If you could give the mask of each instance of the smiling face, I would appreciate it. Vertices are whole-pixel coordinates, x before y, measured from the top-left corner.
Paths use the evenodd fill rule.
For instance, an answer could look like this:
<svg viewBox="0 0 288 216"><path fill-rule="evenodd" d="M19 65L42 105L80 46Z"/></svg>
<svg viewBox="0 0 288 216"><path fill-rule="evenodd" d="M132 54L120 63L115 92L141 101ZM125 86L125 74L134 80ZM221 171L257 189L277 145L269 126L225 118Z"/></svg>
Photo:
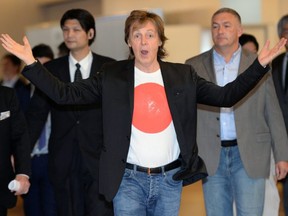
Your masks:
<svg viewBox="0 0 288 216"><path fill-rule="evenodd" d="M211 27L212 37L214 44L215 49L218 50L226 49L230 49L234 51L238 49L239 43L239 38L241 35L243 30L242 29L241 24L239 20L236 16L232 14L227 12L223 12L216 15L212 18L212 23Z"/></svg>
<svg viewBox="0 0 288 216"><path fill-rule="evenodd" d="M159 47L163 44L162 43L160 39L156 28L154 24L150 21L146 21L144 24L134 23L130 28L130 32L128 40L128 45L132 48L135 58L135 66L141 70L145 72L154 72L159 69L159 64L157 60L157 55Z"/></svg>

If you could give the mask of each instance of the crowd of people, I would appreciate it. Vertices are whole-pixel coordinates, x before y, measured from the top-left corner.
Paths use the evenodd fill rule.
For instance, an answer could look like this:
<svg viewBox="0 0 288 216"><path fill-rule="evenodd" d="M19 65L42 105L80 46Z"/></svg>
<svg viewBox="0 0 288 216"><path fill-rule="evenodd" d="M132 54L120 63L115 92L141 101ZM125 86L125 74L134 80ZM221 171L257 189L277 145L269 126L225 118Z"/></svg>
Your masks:
<svg viewBox="0 0 288 216"><path fill-rule="evenodd" d="M125 21L125 40L130 50L129 59L120 61L94 53L90 48L96 37L95 21L91 13L83 9L72 9L65 12L60 21L64 41L59 46L59 55L55 58L52 50L47 44L40 44L32 48L27 38L23 37L23 44L15 42L7 33L0 36L3 48L9 52L2 59L3 81L0 90L0 123L1 133L6 141L1 147L1 160L7 169L0 172L0 215L7 216L7 209L15 206L17 195L21 195L24 201L25 216L96 216L123 215L178 216L183 186L202 180L206 215L211 216L236 215L241 216L258 215L277 216L279 209L279 197L276 185L278 180L283 182L285 211L288 216L288 185L286 176L288 171L287 96L288 15L281 18L278 25L279 42L271 49L267 41L260 51L256 38L252 35L244 34L240 15L232 8L220 8L211 17L211 32L213 43L211 50L190 58L183 64L163 61L166 55L165 44L167 38L164 32L164 22L157 14L142 10L133 10ZM8 190L8 183L15 179L20 184L19 189ZM271 194L276 197L277 202L270 202ZM287 53L280 54L284 46ZM21 60L26 64L22 71Z"/></svg>

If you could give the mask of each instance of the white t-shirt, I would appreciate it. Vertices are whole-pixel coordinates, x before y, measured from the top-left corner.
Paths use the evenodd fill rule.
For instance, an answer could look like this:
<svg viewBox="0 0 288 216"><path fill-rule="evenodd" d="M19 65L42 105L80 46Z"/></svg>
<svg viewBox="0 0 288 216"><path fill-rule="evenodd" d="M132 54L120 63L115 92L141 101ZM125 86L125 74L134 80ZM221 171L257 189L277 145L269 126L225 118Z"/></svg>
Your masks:
<svg viewBox="0 0 288 216"><path fill-rule="evenodd" d="M167 100L160 68L158 71L151 73L146 73L141 71L135 67L134 109L133 114L131 138L127 161L129 163L151 168L165 165L179 158L180 150L176 135L175 130Z"/></svg>

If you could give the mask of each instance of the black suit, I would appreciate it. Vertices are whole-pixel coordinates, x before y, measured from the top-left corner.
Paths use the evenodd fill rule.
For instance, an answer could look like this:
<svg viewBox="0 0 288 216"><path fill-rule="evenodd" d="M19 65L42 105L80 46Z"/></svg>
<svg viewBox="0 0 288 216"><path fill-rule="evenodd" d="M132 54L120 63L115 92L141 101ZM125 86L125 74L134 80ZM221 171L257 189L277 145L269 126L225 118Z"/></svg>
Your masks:
<svg viewBox="0 0 288 216"><path fill-rule="evenodd" d="M272 74L275 87L277 95L282 112L284 119L284 121L286 126L286 130L288 133L288 87L287 85L285 90L282 85L283 77L282 79L283 67L283 61L285 56L285 52L273 60L272 65ZM283 190L284 200L284 204L285 214L288 215L288 177L287 177L283 180L284 192ZM288 61L287 63L287 68L288 66Z"/></svg>
<svg viewBox="0 0 288 216"><path fill-rule="evenodd" d="M31 85L24 82L26 81L22 80L24 79L20 77L15 83L13 88L15 89L17 97L18 97L19 104L21 109L24 113L26 112L29 106L30 101L31 89ZM1 86L3 84L2 80L1 82Z"/></svg>
<svg viewBox="0 0 288 216"><path fill-rule="evenodd" d="M104 144L100 159L100 191L109 201L113 199L117 192L126 166L126 162L130 141L133 110L134 88L134 60L127 60L114 63L106 64L98 74L90 79L84 80L80 82L66 85L59 82L48 73L44 73L45 69L38 62L24 69L23 74L45 92L58 103L66 104L69 103L92 103L96 101L102 101L103 113L103 124ZM257 61L244 73L237 78L233 85L228 85L223 88L199 78L191 66L180 64L160 62L160 66L167 98L181 152L182 164L181 169L174 176L175 180L184 180L184 185L192 183L208 175L203 162L198 156L198 151L196 143L196 136L197 102L218 106L226 106L230 107L245 95L269 69L269 67L263 68Z"/></svg>
<svg viewBox="0 0 288 216"><path fill-rule="evenodd" d="M30 159L29 140L26 122L23 114L19 107L19 103L14 89L9 88L0 86L0 143L0 209L10 208L15 206L16 202L16 197L8 188L8 183L15 178L15 174L23 174L30 175ZM14 157L15 163L15 173L11 162L11 155L15 156ZM5 117L5 113L7 114Z"/></svg>
<svg viewBox="0 0 288 216"><path fill-rule="evenodd" d="M57 206L59 215L79 215L83 211L83 205L86 205L86 210L92 215L102 215L104 210L104 202L97 199L98 189L98 181L99 177L98 173L99 159L103 140L102 123L102 114L101 105L95 103L90 105L68 106L58 105L54 103L46 97L37 89L32 97L30 111L27 116L29 127L31 130L31 137L33 145L39 136L47 118L49 111L51 112L51 133L49 141L49 176L55 192ZM45 64L45 67L61 80L66 83L70 83L69 62L69 57L65 56L49 62ZM113 59L95 54L93 54L93 61L90 76L94 75L105 62L113 61ZM97 213L97 204L99 209L102 213ZM71 205L69 198L73 200ZM85 188L82 187L85 183Z"/></svg>

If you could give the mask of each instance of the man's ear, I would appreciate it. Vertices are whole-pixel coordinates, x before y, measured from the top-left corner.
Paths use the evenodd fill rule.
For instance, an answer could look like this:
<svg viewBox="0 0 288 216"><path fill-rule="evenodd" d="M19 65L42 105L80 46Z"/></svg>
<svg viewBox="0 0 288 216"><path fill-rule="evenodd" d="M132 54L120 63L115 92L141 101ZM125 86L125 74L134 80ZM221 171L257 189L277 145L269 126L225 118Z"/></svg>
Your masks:
<svg viewBox="0 0 288 216"><path fill-rule="evenodd" d="M87 34L88 34L88 38L91 39L94 37L94 30L92 29L90 29Z"/></svg>

